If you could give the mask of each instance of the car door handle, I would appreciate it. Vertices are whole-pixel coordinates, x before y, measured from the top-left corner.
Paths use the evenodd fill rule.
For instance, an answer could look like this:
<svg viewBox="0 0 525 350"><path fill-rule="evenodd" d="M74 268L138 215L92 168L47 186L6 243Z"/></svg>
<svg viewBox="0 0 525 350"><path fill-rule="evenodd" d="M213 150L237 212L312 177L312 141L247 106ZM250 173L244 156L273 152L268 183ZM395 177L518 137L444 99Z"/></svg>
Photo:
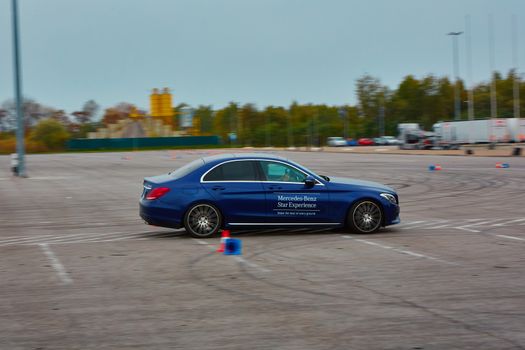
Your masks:
<svg viewBox="0 0 525 350"><path fill-rule="evenodd" d="M271 190L280 190L283 188L280 186L269 186L268 189Z"/></svg>
<svg viewBox="0 0 525 350"><path fill-rule="evenodd" d="M216 186L212 187L212 190L216 191L220 191L225 190L225 187L221 186Z"/></svg>

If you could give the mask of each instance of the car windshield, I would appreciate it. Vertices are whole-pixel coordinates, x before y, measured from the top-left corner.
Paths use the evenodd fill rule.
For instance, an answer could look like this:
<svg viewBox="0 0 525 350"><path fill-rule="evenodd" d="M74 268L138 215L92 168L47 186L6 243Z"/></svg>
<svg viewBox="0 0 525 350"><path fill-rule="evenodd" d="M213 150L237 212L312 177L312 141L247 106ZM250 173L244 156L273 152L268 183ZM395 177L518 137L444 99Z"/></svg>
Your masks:
<svg viewBox="0 0 525 350"><path fill-rule="evenodd" d="M197 159L169 173L174 179L178 179L183 177L192 172L203 165L204 163L203 159Z"/></svg>

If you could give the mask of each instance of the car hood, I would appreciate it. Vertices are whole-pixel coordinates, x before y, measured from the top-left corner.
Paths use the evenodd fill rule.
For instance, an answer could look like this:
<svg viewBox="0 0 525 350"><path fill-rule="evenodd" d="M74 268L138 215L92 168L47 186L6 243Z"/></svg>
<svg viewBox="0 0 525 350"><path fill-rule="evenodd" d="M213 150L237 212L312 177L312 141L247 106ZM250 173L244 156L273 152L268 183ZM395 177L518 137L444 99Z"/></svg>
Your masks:
<svg viewBox="0 0 525 350"><path fill-rule="evenodd" d="M336 184L347 185L362 186L363 187L374 188L378 190L385 191L394 192L395 194L395 190L385 185L375 182L356 179L349 178L335 177L331 177L330 179L330 183Z"/></svg>

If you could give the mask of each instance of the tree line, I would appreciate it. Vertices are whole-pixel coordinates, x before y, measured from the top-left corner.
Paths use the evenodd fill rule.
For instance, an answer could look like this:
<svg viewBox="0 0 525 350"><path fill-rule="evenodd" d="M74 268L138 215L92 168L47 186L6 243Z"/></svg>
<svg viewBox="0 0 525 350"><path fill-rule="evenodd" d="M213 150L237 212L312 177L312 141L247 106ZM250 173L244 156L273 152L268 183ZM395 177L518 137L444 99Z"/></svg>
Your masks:
<svg viewBox="0 0 525 350"><path fill-rule="evenodd" d="M356 93L357 101L355 105L330 106L323 104L299 104L295 102L288 107L268 106L260 110L253 104L240 105L233 102L221 109L214 111L211 106L200 106L195 109L195 118L201 121L200 129L202 133L209 135L220 135L224 141L233 133L237 136L236 143L249 146L321 145L325 143L328 136L340 136L348 138L373 137L383 135L397 135L397 124L411 122L418 123L426 130L431 130L434 123L454 119L454 93L455 83L447 78L428 75L418 79L411 75L406 76L395 90L382 84L379 79L367 74L356 80ZM511 70L504 76L496 71L492 77L495 86L497 113L497 117L502 118L514 117L514 82L518 83L521 110L525 112L525 85L515 71ZM473 96L474 119L485 119L491 116L491 81L479 83L471 87ZM457 83L460 94L461 120L468 120L468 90L462 80Z"/></svg>
<svg viewBox="0 0 525 350"><path fill-rule="evenodd" d="M241 104L233 102L222 108L216 109L209 105L201 105L194 108L194 127L187 130L202 135L219 135L224 142L245 146L286 146L323 145L329 136L340 136L348 138L373 137L381 135L397 135L397 123L410 122L418 123L428 131L435 122L452 119L454 115L454 93L455 83L448 78L429 75L419 78L412 75L406 76L394 90L388 87L375 77L367 74L356 80L355 88L357 103L334 106L323 104L301 104L294 102L289 106L268 106L260 108L253 104ZM87 101L80 109L69 114L62 110L45 106L27 98L24 103L26 129L29 133L45 120L61 126L60 139L86 137L87 133L129 117L133 109L133 104L123 102L104 110L101 119L97 118L100 106L93 100ZM516 71L511 70L505 75L495 71L490 81L472 85L474 115L476 119L491 118L491 84L495 83L497 116L501 118L514 117L514 83L518 83L519 95L525 97L525 85ZM8 138L16 126L13 101L5 101L0 107L0 140ZM461 105L461 119L468 120L467 111L468 89L461 79L458 83ZM189 105L182 103L174 108L174 125L178 126L183 111ZM520 101L520 110L525 110L525 102L523 97ZM58 142L48 143L47 148L53 148Z"/></svg>

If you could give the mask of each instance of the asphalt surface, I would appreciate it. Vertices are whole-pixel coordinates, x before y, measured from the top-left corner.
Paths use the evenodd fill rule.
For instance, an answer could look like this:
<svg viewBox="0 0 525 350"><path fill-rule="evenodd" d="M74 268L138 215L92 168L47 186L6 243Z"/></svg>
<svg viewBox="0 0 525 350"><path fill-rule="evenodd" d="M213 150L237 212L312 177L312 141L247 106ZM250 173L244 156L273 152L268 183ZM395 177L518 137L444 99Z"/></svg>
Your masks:
<svg viewBox="0 0 525 350"><path fill-rule="evenodd" d="M137 214L142 177L166 172L195 158L220 151L154 151L150 152L35 155L28 156L28 179L10 177L8 157L0 157L0 349L407 349L525 349L525 158L417 156L307 152L278 152L324 175L355 177L385 183L399 190L402 224L383 229L378 234L362 235L322 230L267 231L244 231L234 234L243 241L243 256L225 256L215 252L220 239L195 240L178 231L144 225ZM496 161L509 162L509 169L496 169ZM427 166L438 163L444 170L430 172Z"/></svg>

